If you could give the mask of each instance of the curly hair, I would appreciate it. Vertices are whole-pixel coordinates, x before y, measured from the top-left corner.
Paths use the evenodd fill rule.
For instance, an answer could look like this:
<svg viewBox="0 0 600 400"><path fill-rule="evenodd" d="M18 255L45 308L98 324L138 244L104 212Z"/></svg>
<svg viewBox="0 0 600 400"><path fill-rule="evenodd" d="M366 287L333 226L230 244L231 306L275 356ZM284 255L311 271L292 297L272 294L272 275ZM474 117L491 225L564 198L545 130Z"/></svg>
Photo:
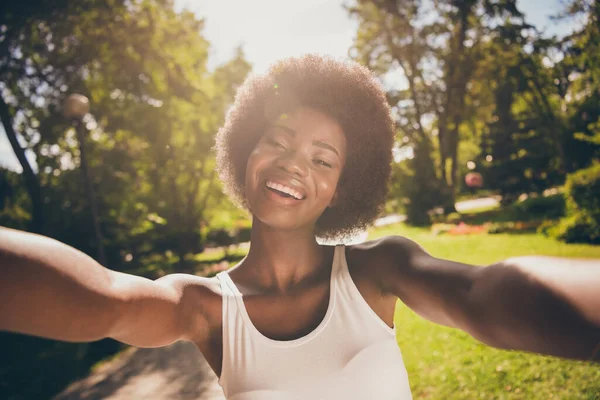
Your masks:
<svg viewBox="0 0 600 400"><path fill-rule="evenodd" d="M323 238L345 237L369 226L377 217L384 203L391 166L394 126L384 90L367 68L353 62L341 62L329 57L317 55L307 55L302 57L288 58L275 63L265 75L250 76L238 90L234 103L227 115L224 125L216 135L217 169L226 191L236 203L248 209L244 189L247 160L269 123L283 113L288 113L299 107L310 107L330 116L340 124L346 137L347 147L346 162L337 186L338 200L335 206L326 209L316 223L316 234Z"/></svg>

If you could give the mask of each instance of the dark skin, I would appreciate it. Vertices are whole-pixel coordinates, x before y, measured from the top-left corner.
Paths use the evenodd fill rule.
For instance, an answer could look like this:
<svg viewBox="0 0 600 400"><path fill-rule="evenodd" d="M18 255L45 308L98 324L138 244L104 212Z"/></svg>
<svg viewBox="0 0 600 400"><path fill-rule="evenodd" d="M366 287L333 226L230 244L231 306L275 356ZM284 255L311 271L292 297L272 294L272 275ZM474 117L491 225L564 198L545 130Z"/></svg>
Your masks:
<svg viewBox="0 0 600 400"><path fill-rule="evenodd" d="M597 260L570 260L542 257L511 258L483 269L433 257L415 243L403 237L387 237L380 240L346 247L346 255L351 276L366 302L387 325L392 326L395 305L398 298L422 316L434 322L464 330L480 341L499 348L521 350L583 360L597 359L600 340L600 264ZM159 347L181 340L194 341L218 376L221 370L221 295L218 280L186 275L170 275L154 281L105 269L87 256L59 242L32 234L1 228L0 233L0 267L4 276L0 283L0 329L68 341L91 341L109 337L140 347ZM255 326L263 335L276 340L296 339L312 331L323 319L328 303L333 247L318 245L314 236L316 220L326 208L335 206L338 181L345 164L346 143L342 129L334 120L315 110L302 108L272 123L248 160L246 194L253 217L251 247L247 257L229 273L243 295L248 313Z"/></svg>

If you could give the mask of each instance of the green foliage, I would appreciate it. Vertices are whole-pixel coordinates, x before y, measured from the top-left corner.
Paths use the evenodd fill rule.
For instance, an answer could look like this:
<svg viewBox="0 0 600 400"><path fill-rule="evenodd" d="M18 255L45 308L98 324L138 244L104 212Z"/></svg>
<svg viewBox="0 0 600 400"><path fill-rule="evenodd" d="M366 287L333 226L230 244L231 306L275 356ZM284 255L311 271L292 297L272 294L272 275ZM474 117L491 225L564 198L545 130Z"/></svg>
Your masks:
<svg viewBox="0 0 600 400"><path fill-rule="evenodd" d="M351 54L378 74L388 89L388 98L397 120L399 148L412 150L413 157L393 177L392 190L397 194L390 200L397 206L405 205L409 221L419 224L426 223L428 208L442 206L445 212L451 212L455 191L466 189L459 179L466 173L465 161L476 161L478 171L484 175L485 188L500 194L505 204L512 203L523 193L541 193L547 188L562 184L567 173L583 168L600 155L598 131L600 92L599 30L600 7L596 1L575 0L568 4L561 18L583 18L587 22L565 39L547 39L525 22L514 1L492 2L487 1L439 2L434 9L426 9L426 3L415 1L399 3L371 0L357 0L348 9L360 24ZM437 185L430 181L432 174ZM398 74L403 80L394 79Z"/></svg>
<svg viewBox="0 0 600 400"><path fill-rule="evenodd" d="M543 232L560 239L569 243L585 243L600 244L600 195L600 162L589 167L578 171L572 174L568 175L565 187L565 192L567 207L567 215L554 227L544 227Z"/></svg>
<svg viewBox="0 0 600 400"><path fill-rule="evenodd" d="M566 211L566 203L564 197L560 194L555 194L557 195L531 197L521 202L516 203L511 206L516 218L520 220L545 219L557 219L563 217Z"/></svg>
<svg viewBox="0 0 600 400"><path fill-rule="evenodd" d="M587 168L580 170L568 176L565 187L570 211L585 211L592 215L600 216L600 163L597 163Z"/></svg>
<svg viewBox="0 0 600 400"><path fill-rule="evenodd" d="M86 119L86 151L99 203L101 226L111 267L120 270L137 270L149 260L168 251L179 257L181 270L186 268L186 255L203 251L201 227L211 222L215 214L233 209L224 197L217 181L211 149L215 133L219 128L237 87L242 82L250 67L240 51L228 62L211 71L207 69L209 43L201 35L203 22L187 11L175 13L171 3L158 0L139 2L133 6L118 2L112 7L90 0L87 9L66 6L48 14L35 14L29 19L11 19L14 28L3 43L21 54L8 69L0 69L4 84L3 98L8 105L8 119L1 119L8 134L11 127L35 154L39 172L32 178L40 188L41 200L36 204L36 190L28 189L30 201L20 203L21 208L44 215L45 234L55 237L92 255L96 254L94 241L91 237L91 217L79 165L80 155L74 129L60 114L61 105L69 91L78 91L89 96L92 116ZM20 30L35 32L32 36L12 35ZM33 72L29 75L12 73L20 69ZM41 86L48 90L33 90Z"/></svg>
<svg viewBox="0 0 600 400"><path fill-rule="evenodd" d="M567 216L554 226L546 227L540 231L568 243L581 243L600 244L600 225L597 220L585 213L575 213L577 214Z"/></svg>
<svg viewBox="0 0 600 400"><path fill-rule="evenodd" d="M17 173L4 169L0 168L0 226L9 226L18 229L26 230L28 226L27 222L30 220L31 216L29 212L29 198L25 189L21 183L21 177Z"/></svg>
<svg viewBox="0 0 600 400"><path fill-rule="evenodd" d="M210 232L207 236L207 241L215 247L227 247L231 246L234 242L234 236L228 230L224 229L217 229Z"/></svg>
<svg viewBox="0 0 600 400"><path fill-rule="evenodd" d="M556 71L543 65L543 61L554 49L548 41L541 40L532 27L526 24L514 1L491 2L487 1L439 2L431 9L426 2L412 1L399 3L371 0L358 0L347 9L359 22L359 28L351 54L359 61L371 68L389 88L388 99L396 117L399 136L398 148L412 149L412 157L405 165L401 174L395 174L393 187L403 186L402 194L409 222L419 224L427 223L430 209L441 206L446 213L454 211L455 192L465 189L462 178L468 171L465 167L467 161L477 161L478 170L486 175L486 189L499 190L505 201L514 200L522 193L539 192L562 181L567 160L565 146L567 116L560 113L561 97L556 94ZM395 75L403 76L403 80L392 79Z"/></svg>
<svg viewBox="0 0 600 400"><path fill-rule="evenodd" d="M415 157L407 161L411 171L414 171L409 182L405 181L406 193L406 210L407 222L417 226L422 226L430 223L430 212L433 208L444 204L441 198L445 192L441 187L440 181L436 178L435 173L430 164L430 158L428 155L428 147L420 144L415 147Z"/></svg>
<svg viewBox="0 0 600 400"><path fill-rule="evenodd" d="M564 39L563 45L565 49L564 53L565 57L559 66L561 71L560 86L571 96L569 119L569 124L575 135L567 144L573 166L572 171L587 167L593 159L600 157L600 109L598 105L600 98L600 3L593 0L570 0L567 5L563 18L572 19L576 18L585 20L585 24L571 35Z"/></svg>
<svg viewBox="0 0 600 400"><path fill-rule="evenodd" d="M428 17L424 18L426 5L418 0L401 3L361 0L347 10L359 20L359 29L351 52L355 59L371 68L385 83L388 78L396 74L406 77L406 84L389 86L388 99L396 117L399 136L398 148L412 149L412 157L407 164L413 179L403 182L407 216L410 223L423 224L429 221L428 211L437 205L452 210L458 177L457 154L460 129L468 113L465 103L465 92L476 57L472 47L465 46L465 35L479 36L478 22L475 18L475 1L464 2L459 5L453 2L442 2L443 6L428 9Z"/></svg>
<svg viewBox="0 0 600 400"><path fill-rule="evenodd" d="M483 139L482 154L489 158L482 162L486 186L499 192L506 204L514 201L523 193L541 193L544 189L562 183L565 170L570 168L565 142L569 135L568 124L564 96L555 83L558 69L549 67L543 61L556 50L548 41L531 34L525 25L507 22L496 31L487 45L486 62L482 64L483 72L491 82L490 87L494 97L495 108L487 124L488 128Z"/></svg>
<svg viewBox="0 0 600 400"><path fill-rule="evenodd" d="M421 153L427 151L427 147L419 146L413 157L392 165L392 175L388 195L388 204L393 204L390 211L396 213L400 212L406 214L408 222L415 225L427 225L430 221L430 210L436 206L440 205L439 199L440 195L439 182L429 164L429 156Z"/></svg>

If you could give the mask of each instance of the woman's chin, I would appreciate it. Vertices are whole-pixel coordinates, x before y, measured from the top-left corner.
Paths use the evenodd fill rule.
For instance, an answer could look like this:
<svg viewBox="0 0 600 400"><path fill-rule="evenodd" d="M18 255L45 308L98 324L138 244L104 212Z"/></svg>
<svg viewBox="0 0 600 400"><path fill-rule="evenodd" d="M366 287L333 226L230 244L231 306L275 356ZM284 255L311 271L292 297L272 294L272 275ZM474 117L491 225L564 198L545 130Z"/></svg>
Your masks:
<svg viewBox="0 0 600 400"><path fill-rule="evenodd" d="M266 229L283 233L302 232L312 233L314 236L315 226L314 222L299 221L296 219L292 218L288 215L283 215L280 213L274 213L262 213L262 215L253 214L253 227L256 228L259 226Z"/></svg>

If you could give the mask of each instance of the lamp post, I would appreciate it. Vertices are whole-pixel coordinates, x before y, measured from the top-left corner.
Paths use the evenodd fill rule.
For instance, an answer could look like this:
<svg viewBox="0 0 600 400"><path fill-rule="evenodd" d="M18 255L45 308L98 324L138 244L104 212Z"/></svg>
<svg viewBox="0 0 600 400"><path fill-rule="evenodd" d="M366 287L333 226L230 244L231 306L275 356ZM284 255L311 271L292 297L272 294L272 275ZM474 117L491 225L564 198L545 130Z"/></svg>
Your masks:
<svg viewBox="0 0 600 400"><path fill-rule="evenodd" d="M99 224L98 212L94 190L91 172L88 167L85 150L85 127L83 121L84 116L89 112L89 101L87 97L79 94L71 94L64 103L63 111L63 115L72 122L77 134L80 150L81 167L84 174L84 180L86 187L86 192L92 213L92 220L95 233L95 238L97 249L97 260L101 265L106 266L106 259L104 251L103 240Z"/></svg>

